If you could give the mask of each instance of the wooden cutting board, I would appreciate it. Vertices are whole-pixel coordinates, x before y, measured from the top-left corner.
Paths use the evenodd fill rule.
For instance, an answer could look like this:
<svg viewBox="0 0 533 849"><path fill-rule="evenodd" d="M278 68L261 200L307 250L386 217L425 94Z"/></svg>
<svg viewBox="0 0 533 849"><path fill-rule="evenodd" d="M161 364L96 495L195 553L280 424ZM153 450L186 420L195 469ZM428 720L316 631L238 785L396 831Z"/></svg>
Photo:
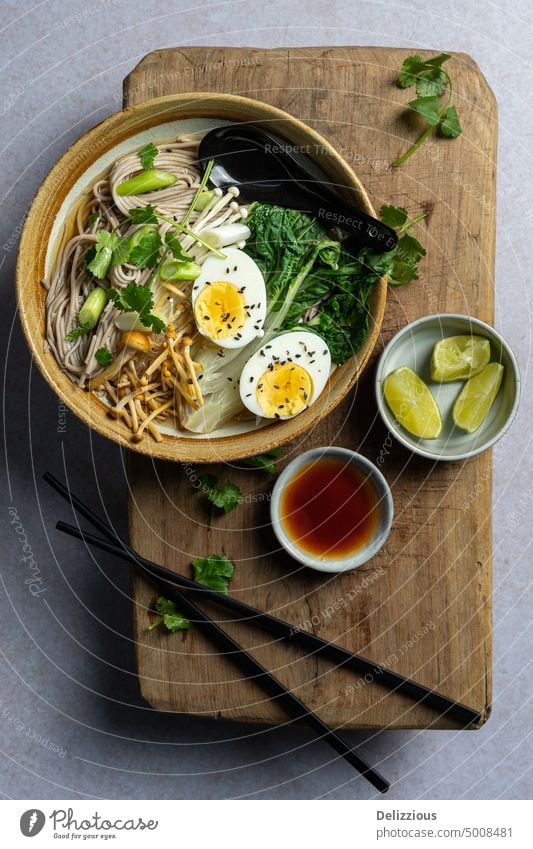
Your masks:
<svg viewBox="0 0 533 849"><path fill-rule="evenodd" d="M268 522L269 475L247 469L216 467L215 473L238 484L246 495L245 505L208 527L203 503L189 480L205 469L158 463L135 453L129 456L131 542L142 554L188 575L191 557L224 552L237 564L231 594L465 702L488 717L491 703L491 451L464 463L433 464L409 453L391 439L377 415L373 392L374 359L354 392L321 426L286 451L286 457L315 445L340 444L360 451L379 465L392 488L396 512L393 530L381 554L355 572L327 579L305 569L277 550ZM416 233L427 249L419 281L390 292L377 355L389 338L409 321L439 311L466 313L493 322L493 291L497 109L493 94L470 56L456 53L448 64L464 134L456 140L435 139L397 171L389 165L419 134L418 120L404 110L412 95L394 84L407 50L368 47L271 49L191 47L157 51L145 57L124 82L125 105L176 92L217 91L257 98L288 111L324 135L355 169L369 192L375 207L389 202L429 214ZM157 709L207 716L275 723L286 720L282 710L251 681L241 679L229 659L220 657L196 630L169 636L160 629L148 631L153 589L134 578L134 610L139 678L142 696ZM436 718L433 712L271 638L246 623L230 623L226 628L328 723L354 728L454 727L452 721ZM213 606L211 610L220 621L225 615Z"/></svg>

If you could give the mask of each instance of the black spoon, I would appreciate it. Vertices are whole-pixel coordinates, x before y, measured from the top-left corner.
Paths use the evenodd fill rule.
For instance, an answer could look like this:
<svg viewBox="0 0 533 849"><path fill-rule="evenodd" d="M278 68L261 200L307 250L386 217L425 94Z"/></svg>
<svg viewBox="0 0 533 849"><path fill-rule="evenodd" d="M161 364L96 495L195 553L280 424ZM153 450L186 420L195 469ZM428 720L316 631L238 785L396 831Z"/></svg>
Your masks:
<svg viewBox="0 0 533 849"><path fill-rule="evenodd" d="M346 203L325 185L326 177L320 178L299 148L253 125L231 125L210 130L199 144L199 159L203 171L210 160L215 161L209 179L214 186L225 190L231 186L237 186L245 202L260 201L305 211L328 227L338 226L350 234L352 247L354 242L359 248L368 247L379 253L391 250L396 246L398 239L396 232L377 219Z"/></svg>

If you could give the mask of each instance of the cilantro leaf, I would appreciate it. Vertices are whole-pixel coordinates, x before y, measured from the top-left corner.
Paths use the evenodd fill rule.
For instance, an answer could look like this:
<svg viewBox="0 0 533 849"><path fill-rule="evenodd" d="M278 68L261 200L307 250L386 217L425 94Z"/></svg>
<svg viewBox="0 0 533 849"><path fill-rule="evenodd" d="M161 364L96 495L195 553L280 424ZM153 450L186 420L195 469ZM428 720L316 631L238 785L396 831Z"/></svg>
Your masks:
<svg viewBox="0 0 533 849"><path fill-rule="evenodd" d="M427 71L420 75L416 83L416 90L419 97L440 95L445 91L447 80L446 74L438 68Z"/></svg>
<svg viewBox="0 0 533 849"><path fill-rule="evenodd" d="M101 230L97 233L95 245L90 248L85 254L84 259L84 267L98 279L103 279L107 274L111 265L119 265L123 263L127 260L130 248L129 246L130 242L129 238L116 236L116 234L106 230Z"/></svg>
<svg viewBox="0 0 533 849"><path fill-rule="evenodd" d="M260 470L265 471L272 475L276 474L275 460L283 454L283 449L279 448L275 448L258 455L243 459L242 463L248 466L260 469Z"/></svg>
<svg viewBox="0 0 533 849"><path fill-rule="evenodd" d="M418 240L408 233L409 229L425 217L425 212L409 220L407 209L400 207L396 207L392 205L381 206L380 215L385 223L397 229L401 237L395 250L391 252L389 266L386 270L390 286L400 286L418 279L418 264L422 257L426 255L426 251Z"/></svg>
<svg viewBox="0 0 533 849"><path fill-rule="evenodd" d="M189 254L185 251L177 237L171 232L167 232L165 239L166 246L171 250L174 259L185 262L189 262L191 258Z"/></svg>
<svg viewBox="0 0 533 849"><path fill-rule="evenodd" d="M391 205L383 205L380 209L380 217L384 224L394 228L401 227L407 221L408 215L407 210L404 208Z"/></svg>
<svg viewBox="0 0 533 849"><path fill-rule="evenodd" d="M208 474L204 474L199 477L202 492L206 494L211 504L227 513L235 509L242 500L242 494L239 487L230 483L226 483L219 486L215 476Z"/></svg>
<svg viewBox="0 0 533 849"><path fill-rule="evenodd" d="M416 85L417 93L419 97L442 94L445 89L448 77L442 69L442 64L450 58L450 54L441 54L425 61L418 55L407 57L404 61L399 73L398 82L403 89Z"/></svg>
<svg viewBox="0 0 533 849"><path fill-rule="evenodd" d="M119 310L127 312L137 312L141 322L145 327L149 327L156 333L162 333L165 329L165 324L160 318L152 313L154 305L153 295L150 289L147 285L141 285L134 283L129 283L123 290L111 290L109 294L115 305Z"/></svg>
<svg viewBox="0 0 533 849"><path fill-rule="evenodd" d="M88 251L84 259L85 268L97 279L104 279L111 264L113 252L117 239L115 235L106 230L101 230L97 233L95 245ZM86 256L90 253L90 257Z"/></svg>
<svg viewBox="0 0 533 849"><path fill-rule="evenodd" d="M233 563L224 555L216 555L212 554L205 558L197 558L192 561L195 581L216 591L227 595L229 584L233 577L235 568Z"/></svg>
<svg viewBox="0 0 533 849"><path fill-rule="evenodd" d="M409 107L420 114L432 126L436 126L441 121L441 112L442 104L439 97L435 96L430 96L428 97L421 97L414 100L409 103Z"/></svg>
<svg viewBox="0 0 533 849"><path fill-rule="evenodd" d="M173 602L163 597L159 597L156 602L155 607L156 611L161 615L148 627L151 631L162 623L168 631L175 632L183 630L187 630L191 628L191 622L184 616L179 611Z"/></svg>
<svg viewBox="0 0 533 849"><path fill-rule="evenodd" d="M162 244L161 236L157 230L152 230L141 237L137 244L133 247L129 256L129 262L139 268L148 268L153 269L157 262Z"/></svg>
<svg viewBox="0 0 533 849"><path fill-rule="evenodd" d="M116 266L125 263L128 259L130 251L130 238L125 236L121 237L116 237L115 245L114 245L112 253L112 260L111 265Z"/></svg>
<svg viewBox="0 0 533 849"><path fill-rule="evenodd" d="M400 286L419 278L417 266L421 258L426 255L426 251L416 238L407 233L399 240L388 282L392 286Z"/></svg>
<svg viewBox="0 0 533 849"><path fill-rule="evenodd" d="M443 136L451 138L455 138L459 136L462 131L455 107L453 106L448 107L441 122L439 129Z"/></svg>
<svg viewBox="0 0 533 849"><path fill-rule="evenodd" d="M159 151L157 147L151 142L137 152L143 169L146 170L153 168L154 161Z"/></svg>
<svg viewBox="0 0 533 849"><path fill-rule="evenodd" d="M95 353L95 357L100 365L104 367L110 364L112 359L112 355L108 348L104 346L98 349Z"/></svg>
<svg viewBox="0 0 533 849"><path fill-rule="evenodd" d="M133 208L128 211L128 218L135 224L157 224L158 220L155 211L155 207L152 205L148 205L144 207Z"/></svg>
<svg viewBox="0 0 533 849"><path fill-rule="evenodd" d="M418 97L409 103L409 107L420 114L427 121L427 126L419 137L404 154L393 162L393 167L399 167L414 153L419 149L431 133L432 128L436 128L444 137L455 138L461 134L461 129L456 110L452 103L452 80L448 72L443 69L443 64L451 58L451 54L441 53L427 60L423 60L417 55L407 57L404 61L400 70L398 78L399 85L403 88L415 86ZM440 97L448 93L447 100Z"/></svg>
<svg viewBox="0 0 533 849"><path fill-rule="evenodd" d="M425 67L425 63L420 56L414 55L406 58L402 64L398 78L399 83L402 88L408 88L415 84L417 80L417 76Z"/></svg>

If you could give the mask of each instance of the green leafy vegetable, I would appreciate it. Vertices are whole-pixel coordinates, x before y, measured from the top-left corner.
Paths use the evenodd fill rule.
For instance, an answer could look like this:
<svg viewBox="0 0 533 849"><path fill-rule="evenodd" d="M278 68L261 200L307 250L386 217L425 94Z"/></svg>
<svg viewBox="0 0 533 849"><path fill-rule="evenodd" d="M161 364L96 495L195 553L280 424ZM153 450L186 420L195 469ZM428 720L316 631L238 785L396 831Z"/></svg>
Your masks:
<svg viewBox="0 0 533 849"><path fill-rule="evenodd" d="M191 628L191 622L181 614L173 602L163 597L159 597L156 602L155 609L160 615L157 619L153 621L149 627L150 631L162 624L169 632L175 632L183 630L187 630Z"/></svg>
<svg viewBox="0 0 533 849"><path fill-rule="evenodd" d="M145 170L151 169L154 163L154 161L158 153L158 148L151 142L141 149L138 154L142 167Z"/></svg>
<svg viewBox="0 0 533 849"><path fill-rule="evenodd" d="M157 224L157 217L155 213L155 207L149 204L144 207L133 208L128 211L128 219L135 224Z"/></svg>
<svg viewBox="0 0 533 849"><path fill-rule="evenodd" d="M105 230L100 230L97 235L95 245L86 254L84 258L85 268L97 278L101 280L105 278L112 261L113 249L116 243L117 237L113 234Z"/></svg>
<svg viewBox="0 0 533 849"><path fill-rule="evenodd" d="M446 137L454 138L459 136L462 132L456 110L454 106L449 106L446 111L440 125L440 132Z"/></svg>
<svg viewBox="0 0 533 849"><path fill-rule="evenodd" d="M276 331L303 328L317 332L327 343L335 363L340 364L353 355L360 346L367 332L368 310L367 302L372 286L390 266L389 254L374 255L368 251L363 251L354 259L337 240L330 239L321 224L304 213L265 204L253 204L247 222L254 234L245 249L263 270L269 301L269 310L265 324L265 335L272 335Z"/></svg>
<svg viewBox="0 0 533 849"><path fill-rule="evenodd" d="M108 348L104 346L98 349L95 353L95 357L100 365L104 367L110 364L112 359L112 355Z"/></svg>
<svg viewBox="0 0 533 849"><path fill-rule="evenodd" d="M183 248L178 238L171 232L167 232L165 239L166 245L171 252L174 259L186 263L190 262L191 258L189 253Z"/></svg>
<svg viewBox="0 0 533 849"><path fill-rule="evenodd" d="M241 462L245 465L265 471L272 475L276 473L275 460L283 455L283 448L275 448L261 454L243 459Z"/></svg>
<svg viewBox="0 0 533 849"><path fill-rule="evenodd" d="M393 253L390 267L388 271L389 284L393 286L400 286L418 279L418 264L422 257L426 255L426 251L417 239L408 232L412 227L426 216L426 211L410 220L406 209L387 205L380 208L380 216L383 221L390 226L397 228L400 238L396 249Z"/></svg>
<svg viewBox="0 0 533 849"><path fill-rule="evenodd" d="M150 328L156 333L162 333L165 329L165 323L156 315L152 314L154 304L153 295L150 289L147 285L141 285L133 283L129 283L123 290L110 290L110 296L114 302L116 307L122 311L129 312L133 311L138 313L139 319L144 326Z"/></svg>
<svg viewBox="0 0 533 849"><path fill-rule="evenodd" d="M219 486L216 477L210 474L204 474L199 477L202 492L206 494L211 504L227 513L235 509L242 500L242 493L238 486L230 483L225 483Z"/></svg>
<svg viewBox="0 0 533 849"><path fill-rule="evenodd" d="M145 233L131 250L129 256L129 262L139 268L149 268L153 269L157 263L162 243L161 237L158 230L154 229Z"/></svg>
<svg viewBox="0 0 533 849"><path fill-rule="evenodd" d="M93 227L95 223L96 224L100 217L100 213L98 212L94 212L89 215L87 222L87 227Z"/></svg>
<svg viewBox="0 0 533 849"><path fill-rule="evenodd" d="M130 238L122 237L106 230L101 230L97 233L95 245L86 252L84 258L84 264L86 269L94 276L99 279L105 279L111 265L119 265L125 262L128 258L130 250Z"/></svg>
<svg viewBox="0 0 533 849"><path fill-rule="evenodd" d="M432 59L424 61L417 55L407 57L403 64L399 74L398 80L401 87L406 88L416 85L417 94L421 97L442 94L446 88L447 76L441 67L444 62L451 58L449 54L440 54Z"/></svg>
<svg viewBox="0 0 533 849"><path fill-rule="evenodd" d="M403 62L398 79L400 86L404 88L415 86L418 97L409 103L409 108L423 117L428 124L415 143L401 156L393 162L394 167L399 167L412 155L417 151L429 136L433 128L438 129L443 136L453 139L462 133L457 113L452 101L453 84L450 76L442 66L450 58L450 54L440 54L428 60L423 60L418 55L407 57ZM447 94L447 98L442 97Z"/></svg>
<svg viewBox="0 0 533 849"><path fill-rule="evenodd" d="M197 558L192 561L194 573L194 580L199 583L216 591L227 595L229 584L233 577L235 568L233 563L224 555L210 555L205 558Z"/></svg>

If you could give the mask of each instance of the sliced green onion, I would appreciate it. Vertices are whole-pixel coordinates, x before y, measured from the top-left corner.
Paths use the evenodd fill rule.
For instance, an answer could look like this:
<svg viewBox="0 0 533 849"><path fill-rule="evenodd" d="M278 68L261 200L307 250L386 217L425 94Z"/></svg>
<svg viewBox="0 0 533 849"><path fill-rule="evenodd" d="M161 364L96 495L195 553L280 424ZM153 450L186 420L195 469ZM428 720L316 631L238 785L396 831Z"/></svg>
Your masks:
<svg viewBox="0 0 533 849"><path fill-rule="evenodd" d="M147 224L143 225L136 230L131 237L129 244L130 250L137 246L142 239L144 237L150 233L155 229L157 229L157 224Z"/></svg>
<svg viewBox="0 0 533 849"><path fill-rule="evenodd" d="M199 198L203 193L215 161L211 159L207 164L200 184L192 201L190 206L181 222L183 227L187 225L192 213L197 207Z"/></svg>
<svg viewBox="0 0 533 849"><path fill-rule="evenodd" d="M106 290L101 287L95 287L90 293L79 311L79 323L90 331L96 324L107 303L108 298Z"/></svg>
<svg viewBox="0 0 533 849"><path fill-rule="evenodd" d="M198 199L195 208L199 211L203 211L213 197L213 193L210 189L202 192L198 195Z"/></svg>
<svg viewBox="0 0 533 849"><path fill-rule="evenodd" d="M123 196L138 195L154 191L174 185L177 181L177 176L169 172L156 169L149 169L139 173L123 182L117 187L116 191L119 196Z"/></svg>
<svg viewBox="0 0 533 849"><path fill-rule="evenodd" d="M196 262L181 262L174 260L169 260L160 270L159 275L162 280L181 280L183 281L196 279L201 274L201 268Z"/></svg>

